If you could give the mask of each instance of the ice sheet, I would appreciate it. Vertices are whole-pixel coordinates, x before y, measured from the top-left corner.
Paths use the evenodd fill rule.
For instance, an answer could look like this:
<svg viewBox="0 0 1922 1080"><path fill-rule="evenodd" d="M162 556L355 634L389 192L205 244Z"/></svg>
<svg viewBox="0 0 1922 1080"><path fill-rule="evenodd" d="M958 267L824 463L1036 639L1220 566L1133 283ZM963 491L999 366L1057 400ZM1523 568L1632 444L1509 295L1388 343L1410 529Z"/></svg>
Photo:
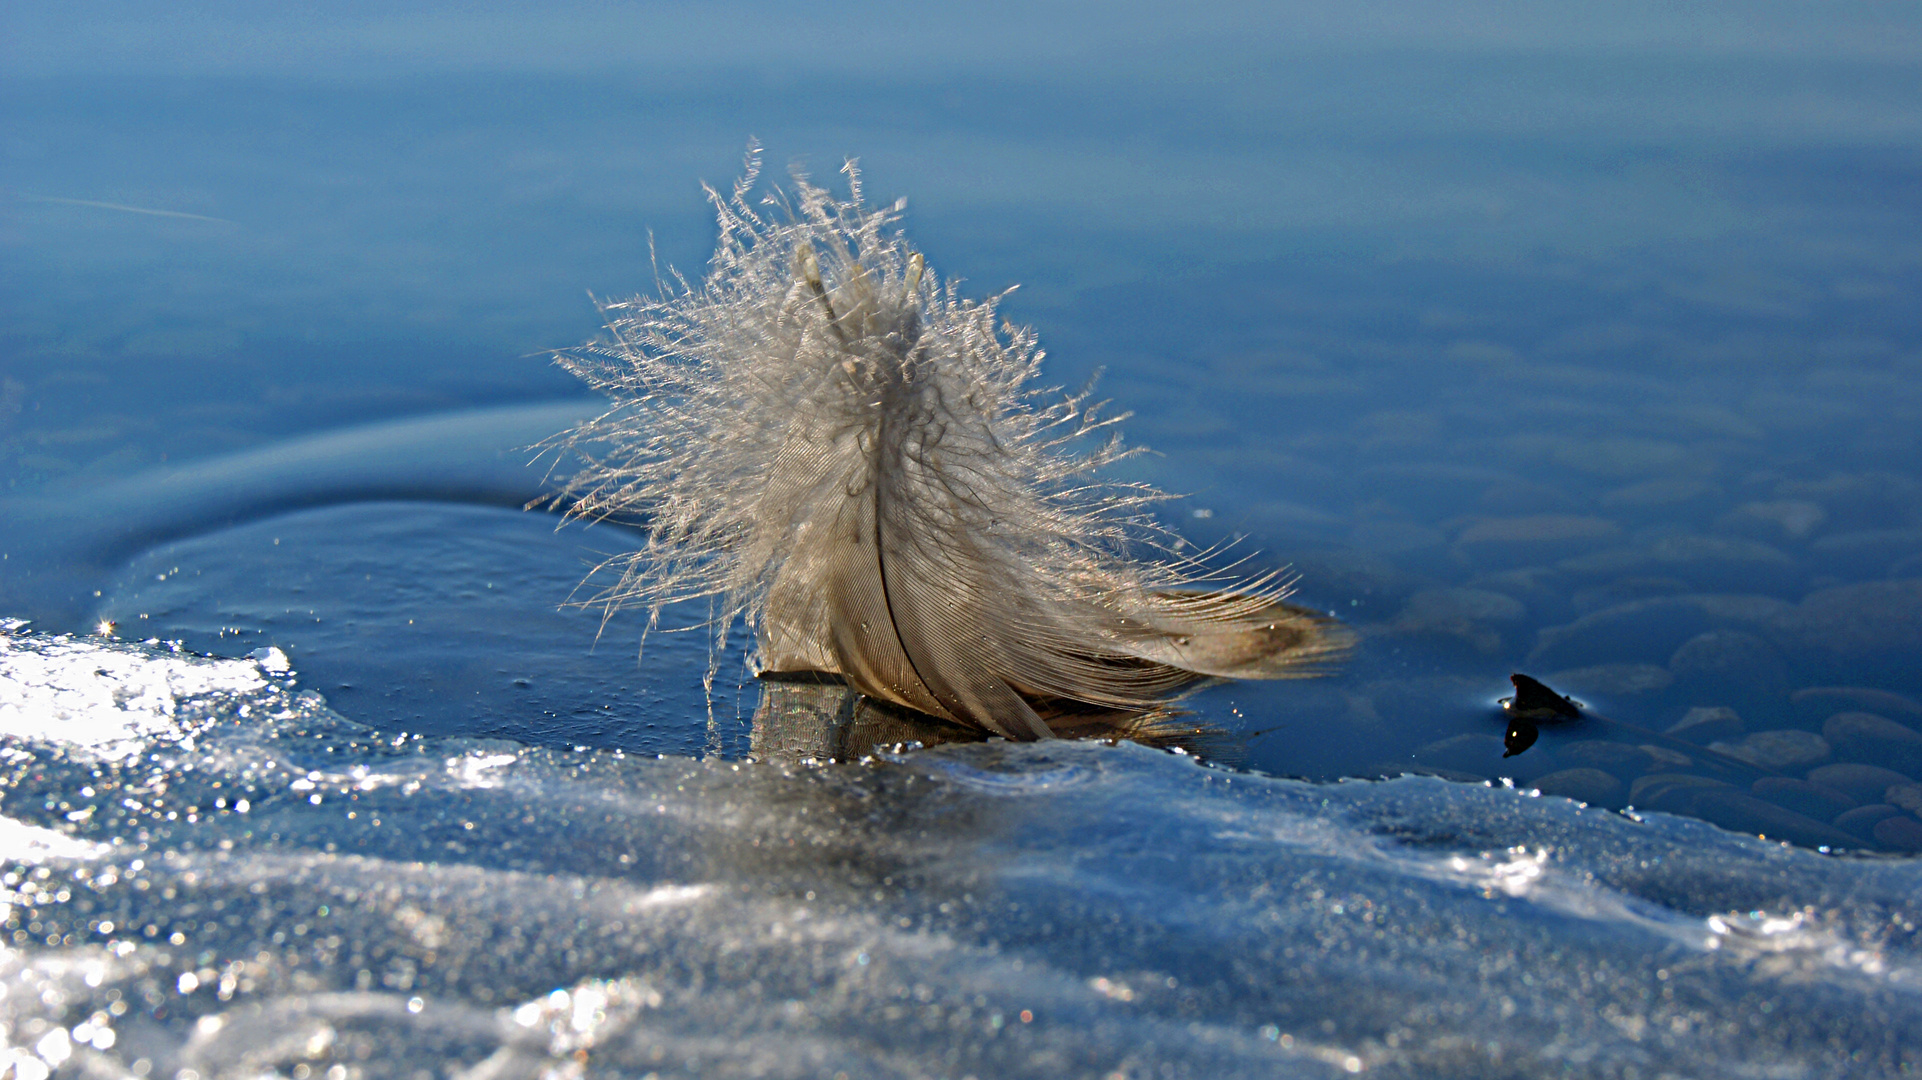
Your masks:
<svg viewBox="0 0 1922 1080"><path fill-rule="evenodd" d="M1922 1021L1922 867L1908 860L1820 855L1661 815L1633 818L1515 789L1421 778L1317 785L1228 772L1134 744L983 745L885 753L845 766L705 761L382 734L339 716L268 661L198 659L167 647L44 637L17 629L0 641L10 708L5 816L5 1032L17 1074L188 1076L995 1076L1834 1076L1896 1073L1922 1063L1909 1035ZM105 688L132 680L148 691L116 700Z"/></svg>

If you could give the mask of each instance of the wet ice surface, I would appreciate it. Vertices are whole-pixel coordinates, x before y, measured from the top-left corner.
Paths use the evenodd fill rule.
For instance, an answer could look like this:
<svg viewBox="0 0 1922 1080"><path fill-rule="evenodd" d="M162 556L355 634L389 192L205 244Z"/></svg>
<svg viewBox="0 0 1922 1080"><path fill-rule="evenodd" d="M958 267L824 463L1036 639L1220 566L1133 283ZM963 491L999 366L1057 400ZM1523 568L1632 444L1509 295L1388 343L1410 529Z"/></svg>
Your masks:
<svg viewBox="0 0 1922 1080"><path fill-rule="evenodd" d="M0 720L5 720L6 1052L21 1077L57 1067L82 1076L793 1076L1505 1076L1845 1076L1913 1070L1922 1011L1922 865L1823 856L1659 814L1638 820L1520 791L1426 779L1317 785L1224 772L1131 744L961 745L832 766L690 760L384 733L339 716L269 652L262 661L199 659L165 648L14 633L0 638Z"/></svg>
<svg viewBox="0 0 1922 1080"><path fill-rule="evenodd" d="M1922 587L1905 579L1812 589L1800 604L1760 593L1690 593L1670 579L1653 598L1592 600L1587 614L1556 614L1572 560L1510 572L1462 565L1424 582L1354 551L1316 552L1302 556L1304 598L1324 602L1345 585L1363 646L1328 679L1209 687L1180 703L1180 724L1161 724L1150 739L1231 767L1318 780L1424 773L1459 779L1507 779L1599 806L1665 810L1814 848L1922 851L1922 715L1905 664ZM741 635L715 653L700 610L671 610L637 661L641 618L559 606L596 562L638 541L617 527L556 529L552 518L502 509L416 502L351 503L278 516L157 546L108 575L86 623L111 623L123 636L156 635L201 652L237 656L266 645L286 649L309 684L346 713L414 734L501 737L532 745L737 757L753 752L752 717L771 690L750 678ZM1499 697L1512 670L1532 671L1590 707L1581 718L1543 723L1538 741L1520 756L1504 756ZM895 716L809 747L818 757L859 758L878 745L979 738L950 726ZM1469 515L1466 533L1503 520Z"/></svg>
<svg viewBox="0 0 1922 1080"><path fill-rule="evenodd" d="M618 617L603 625L601 611L562 607L594 564L638 542L637 534L609 526L556 532L555 518L516 511L435 503L357 503L282 516L157 547L119 571L98 602L99 618L115 621L127 634L155 633L203 652L232 655L271 645L288 650L307 682L349 715L380 716L383 726L416 733L487 735L533 744L619 748L646 753L698 754L708 749L704 689L710 639L688 612L673 612L649 641L644 665L638 656L642 619ZM732 717L738 662L723 685L725 714Z"/></svg>

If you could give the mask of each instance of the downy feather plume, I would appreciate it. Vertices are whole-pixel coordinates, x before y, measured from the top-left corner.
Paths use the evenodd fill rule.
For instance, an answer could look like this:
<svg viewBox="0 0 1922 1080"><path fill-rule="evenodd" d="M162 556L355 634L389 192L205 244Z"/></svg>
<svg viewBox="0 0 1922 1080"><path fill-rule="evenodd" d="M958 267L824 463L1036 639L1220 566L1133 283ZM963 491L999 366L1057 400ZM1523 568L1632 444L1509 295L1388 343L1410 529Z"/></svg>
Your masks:
<svg viewBox="0 0 1922 1080"><path fill-rule="evenodd" d="M1280 602L1287 583L1272 575L1224 592L1202 587L1214 574L1150 521L1145 508L1167 496L1145 486L1102 482L1091 475L1130 453L1088 396L1032 387L1042 355L1031 330L997 323L997 298L971 301L937 277L894 227L905 204L875 211L863 205L859 173L848 164L849 199L838 200L797 173L792 191L749 206L759 155L750 153L746 174L726 197L707 189L719 221L719 245L703 282L660 282L662 296L607 306L611 340L560 356L558 362L613 398L612 410L558 439L586 462L563 491L571 517L630 522L645 532L645 544L596 571L619 574L587 603L646 608L653 629L665 604L706 599L721 640L738 617L756 632L760 670L836 672L865 694L1019 740L1052 737L1044 717L1078 709L1148 710L1184 686L1208 677L1276 678L1311 674L1348 641L1339 627Z"/></svg>

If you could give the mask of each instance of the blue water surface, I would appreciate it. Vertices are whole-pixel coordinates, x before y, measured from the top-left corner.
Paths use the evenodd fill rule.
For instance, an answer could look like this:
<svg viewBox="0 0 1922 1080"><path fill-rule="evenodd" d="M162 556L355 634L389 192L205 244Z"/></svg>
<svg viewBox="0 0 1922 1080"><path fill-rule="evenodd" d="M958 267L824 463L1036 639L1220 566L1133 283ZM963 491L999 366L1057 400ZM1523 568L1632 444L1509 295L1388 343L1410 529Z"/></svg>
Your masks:
<svg viewBox="0 0 1922 1080"><path fill-rule="evenodd" d="M987 8L344 5L295 11L98 3L0 11L0 618L0 814L8 890L0 1049L19 1076L969 1076L1858 1076L1914 1073L1922 790L1922 102L1915 13L1883 4L1258 5ZM566 606L590 568L636 540L521 509L566 461L531 449L598 407L549 357L599 331L596 300L653 291L657 265L699 274L715 238L699 185L732 183L750 143L832 185L855 155L872 202L908 198L907 232L936 270L1040 333L1050 382L1099 384L1150 448L1127 474L1185 495L1164 516L1194 542L1300 575L1296 601L1346 621L1360 644L1326 679L1207 687L1137 744L984 745L816 684L753 680L739 638L717 644L679 609L641 647L642 616ZM1508 758L1498 699L1521 670L1587 706Z"/></svg>

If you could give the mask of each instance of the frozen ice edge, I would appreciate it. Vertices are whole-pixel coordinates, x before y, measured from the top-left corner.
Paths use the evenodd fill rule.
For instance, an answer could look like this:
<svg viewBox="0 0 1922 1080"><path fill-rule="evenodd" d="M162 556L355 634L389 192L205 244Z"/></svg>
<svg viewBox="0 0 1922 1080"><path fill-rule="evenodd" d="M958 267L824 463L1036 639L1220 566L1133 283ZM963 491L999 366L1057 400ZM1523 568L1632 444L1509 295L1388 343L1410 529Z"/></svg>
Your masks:
<svg viewBox="0 0 1922 1080"><path fill-rule="evenodd" d="M267 686L267 675L286 672L289 664L279 649L262 650L264 656L242 660L208 658L128 644L61 637L35 639L0 630L0 738L57 744L109 758L123 759L139 754L148 740L174 732L183 704L220 695L245 696Z"/></svg>

